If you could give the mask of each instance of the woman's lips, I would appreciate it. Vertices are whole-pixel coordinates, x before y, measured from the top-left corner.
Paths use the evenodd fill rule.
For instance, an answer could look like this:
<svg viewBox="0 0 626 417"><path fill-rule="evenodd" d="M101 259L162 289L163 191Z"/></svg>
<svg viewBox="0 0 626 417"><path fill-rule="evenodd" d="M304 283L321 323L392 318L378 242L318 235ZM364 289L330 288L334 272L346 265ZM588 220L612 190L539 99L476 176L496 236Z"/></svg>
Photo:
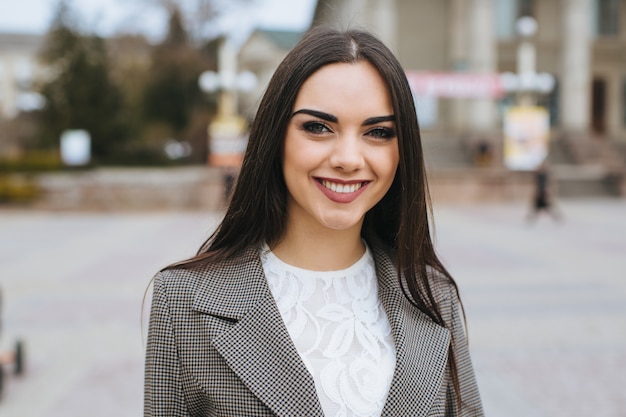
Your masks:
<svg viewBox="0 0 626 417"><path fill-rule="evenodd" d="M350 203L360 196L365 190L370 182L371 181L364 181L360 180L352 181L344 181L322 178L316 178L316 183L318 187L327 198L334 202L347 204Z"/></svg>
<svg viewBox="0 0 626 417"><path fill-rule="evenodd" d="M363 185L365 183L360 181L355 183L339 183L331 181L326 179L322 179L321 182L322 185L327 188L334 192L341 193L352 193L358 191Z"/></svg>

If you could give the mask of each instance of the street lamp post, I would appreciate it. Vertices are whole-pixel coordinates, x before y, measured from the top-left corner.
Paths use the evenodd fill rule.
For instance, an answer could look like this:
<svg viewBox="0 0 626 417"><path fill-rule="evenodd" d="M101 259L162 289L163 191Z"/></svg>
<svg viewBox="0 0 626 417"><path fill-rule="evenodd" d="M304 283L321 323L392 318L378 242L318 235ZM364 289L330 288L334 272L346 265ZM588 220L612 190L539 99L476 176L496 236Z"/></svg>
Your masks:
<svg viewBox="0 0 626 417"><path fill-rule="evenodd" d="M516 96L516 105L508 108L504 116L504 163L507 168L514 170L535 170L547 157L549 148L548 144L550 131L549 118L549 112L545 108L538 106L537 99L538 94L550 92L554 86L554 77L547 73L537 74L536 69L536 51L532 38L537 30L537 23L535 19L529 16L524 16L516 21L516 27L519 38L517 53L517 74L504 73L501 80L506 91L514 92Z"/></svg>
<svg viewBox="0 0 626 417"><path fill-rule="evenodd" d="M520 37L520 40L517 51L517 72L519 81L518 104L523 105L531 106L535 104L534 82L537 76L536 71L536 50L532 38L537 30L537 22L533 17L527 16L519 18L516 24L517 32Z"/></svg>
<svg viewBox="0 0 626 417"><path fill-rule="evenodd" d="M533 38L537 30L537 23L535 19L529 16L523 16L516 23L516 27L519 39L517 50L516 72L505 72L501 74L501 81L503 88L506 93L514 93L516 98L516 104L522 106L533 106L537 104L537 96L541 94L549 94L554 88L555 84L555 80L553 75L547 72L537 73L536 68L536 49Z"/></svg>
<svg viewBox="0 0 626 417"><path fill-rule="evenodd" d="M220 44L218 52L218 72L206 71L201 74L198 81L201 90L209 94L218 93L217 114L208 127L209 146L210 150L208 160L209 165L231 168L240 166L247 141L246 133L247 129L246 120L238 114L237 105L237 96L239 92L247 92L255 88L257 81L256 77L252 72L246 71L237 73L237 51L228 39L224 38Z"/></svg>
<svg viewBox="0 0 626 417"><path fill-rule="evenodd" d="M206 71L201 74L198 81L201 90L208 94L218 93L217 114L208 127L208 135L209 147L208 164L217 167L221 168L224 188L224 202L228 201L236 178L238 169L241 165L247 142L247 124L245 119L237 113L237 96L240 91L250 91L255 88L257 81L256 76L248 71L237 73L237 50L227 38L223 38L218 49L218 72Z"/></svg>

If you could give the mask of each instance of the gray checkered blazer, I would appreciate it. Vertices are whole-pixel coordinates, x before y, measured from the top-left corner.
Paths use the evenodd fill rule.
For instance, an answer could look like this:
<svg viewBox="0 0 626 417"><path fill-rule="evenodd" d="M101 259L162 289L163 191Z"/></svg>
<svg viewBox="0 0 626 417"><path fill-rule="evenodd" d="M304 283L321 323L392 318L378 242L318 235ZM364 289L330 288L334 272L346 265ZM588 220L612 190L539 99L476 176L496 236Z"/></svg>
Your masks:
<svg viewBox="0 0 626 417"><path fill-rule="evenodd" d="M230 261L197 270L174 269L161 272L155 277L148 335L145 375L144 415L165 417L196 416L323 416L312 378L298 354L268 287L256 247ZM439 285L445 320L452 324L449 330L434 323L406 299L399 285L397 273L389 256L379 247L370 245L374 254L379 282L379 295L390 322L397 352L397 365L382 416L482 416L483 412L466 341L457 297L449 284ZM457 357L461 390L464 406L461 412L457 409L448 368L448 347L453 343Z"/></svg>

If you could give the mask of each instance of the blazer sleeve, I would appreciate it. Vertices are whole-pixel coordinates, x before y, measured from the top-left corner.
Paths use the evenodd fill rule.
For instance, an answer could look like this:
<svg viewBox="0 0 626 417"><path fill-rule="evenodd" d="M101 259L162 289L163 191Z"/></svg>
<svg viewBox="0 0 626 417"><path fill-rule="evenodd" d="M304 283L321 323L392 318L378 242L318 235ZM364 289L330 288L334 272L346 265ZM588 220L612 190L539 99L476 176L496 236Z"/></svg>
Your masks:
<svg viewBox="0 0 626 417"><path fill-rule="evenodd" d="M450 310L450 323L449 328L451 332L452 340L452 346L456 361L460 389L461 401L461 411L457 412L457 402L454 395L454 389L451 378L449 380L449 392L447 406L448 410L446 415L451 415L465 417L483 417L484 413L473 366L471 361L465 325L462 312L461 305L456 289L450 286L449 308Z"/></svg>
<svg viewBox="0 0 626 417"><path fill-rule="evenodd" d="M185 403L181 378L180 365L172 323L165 280L166 272L155 275L148 331L145 368L144 393L144 417L185 417L189 416Z"/></svg>

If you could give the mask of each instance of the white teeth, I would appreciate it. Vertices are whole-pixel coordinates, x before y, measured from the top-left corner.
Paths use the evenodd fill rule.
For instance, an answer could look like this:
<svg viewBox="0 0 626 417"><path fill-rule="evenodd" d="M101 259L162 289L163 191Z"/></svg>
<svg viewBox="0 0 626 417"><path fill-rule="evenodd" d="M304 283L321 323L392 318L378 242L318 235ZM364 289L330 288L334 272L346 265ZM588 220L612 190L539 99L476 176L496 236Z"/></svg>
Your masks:
<svg viewBox="0 0 626 417"><path fill-rule="evenodd" d="M334 192L341 193L352 193L356 191L362 187L363 183L345 184L340 184L328 181L329 180L322 180L322 185L327 188Z"/></svg>

